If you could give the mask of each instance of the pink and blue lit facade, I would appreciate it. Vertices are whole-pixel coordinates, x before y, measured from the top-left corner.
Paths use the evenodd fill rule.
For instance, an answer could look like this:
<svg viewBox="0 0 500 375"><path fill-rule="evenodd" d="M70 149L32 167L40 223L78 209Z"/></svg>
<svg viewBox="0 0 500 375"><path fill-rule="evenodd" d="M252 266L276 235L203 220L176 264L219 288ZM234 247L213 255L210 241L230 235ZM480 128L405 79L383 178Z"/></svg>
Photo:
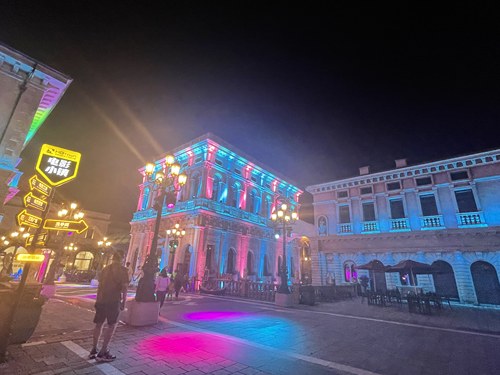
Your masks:
<svg viewBox="0 0 500 375"><path fill-rule="evenodd" d="M277 241L270 219L278 197L285 197L290 200L292 205L298 206L298 200L302 191L277 174L212 134L207 134L174 150L173 154L181 165L181 171L188 176L188 181L178 195L175 207L170 211L164 205L157 251L161 251L160 268L169 265L169 257L173 257L173 270L180 270L193 278L200 279L205 276L229 275L234 278L247 278L257 281L279 281L278 264L281 260L282 238ZM145 176L145 171L143 167L139 171L143 178L136 211L131 222L131 239L127 259L136 268L142 264L150 251L156 214L152 207L154 190ZM178 223L187 233L181 240L174 254L170 253L167 231ZM287 262L294 276L298 277L299 267L298 249L289 249ZM165 159L156 160L157 169L164 168Z"/></svg>
<svg viewBox="0 0 500 375"><path fill-rule="evenodd" d="M500 306L500 149L476 154L407 167L405 159L397 160L395 169L378 173L369 173L368 167L360 168L360 176L311 186L305 189L314 196L314 212L317 231L311 242L313 263L313 284L322 285L333 278L337 284L356 283L361 275L369 276L376 289L420 288L425 292L435 292L455 298L462 303ZM433 273L417 275L415 286L408 274L384 273L383 266L393 265L407 258L432 265ZM380 266L372 271L362 270L355 267L373 261Z"/></svg>
<svg viewBox="0 0 500 375"><path fill-rule="evenodd" d="M33 137L62 97L72 80L68 77L7 46L0 44L0 198L4 204L18 193L18 182L22 173L17 169L22 151ZM0 211L0 218L5 215L6 211ZM13 223L9 216L8 225Z"/></svg>

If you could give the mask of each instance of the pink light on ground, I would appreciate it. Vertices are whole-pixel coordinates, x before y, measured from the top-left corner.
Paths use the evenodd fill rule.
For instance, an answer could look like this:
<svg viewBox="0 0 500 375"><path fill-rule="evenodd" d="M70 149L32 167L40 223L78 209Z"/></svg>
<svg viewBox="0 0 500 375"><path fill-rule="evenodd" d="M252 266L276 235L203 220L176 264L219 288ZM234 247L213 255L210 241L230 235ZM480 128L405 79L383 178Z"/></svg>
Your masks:
<svg viewBox="0 0 500 375"><path fill-rule="evenodd" d="M250 317L250 314L244 312L234 311L205 311L201 312L196 312L185 314L184 318L188 320L205 321L231 321L244 319Z"/></svg>
<svg viewBox="0 0 500 375"><path fill-rule="evenodd" d="M161 357L162 359L180 361L187 364L191 361L194 363L207 358L207 353L213 353L215 348L218 356L234 352L235 348L234 343L218 335L213 335L205 333L191 332L177 332L175 333L168 333L161 336L157 336L146 339L138 344L138 352L145 352L154 357Z"/></svg>

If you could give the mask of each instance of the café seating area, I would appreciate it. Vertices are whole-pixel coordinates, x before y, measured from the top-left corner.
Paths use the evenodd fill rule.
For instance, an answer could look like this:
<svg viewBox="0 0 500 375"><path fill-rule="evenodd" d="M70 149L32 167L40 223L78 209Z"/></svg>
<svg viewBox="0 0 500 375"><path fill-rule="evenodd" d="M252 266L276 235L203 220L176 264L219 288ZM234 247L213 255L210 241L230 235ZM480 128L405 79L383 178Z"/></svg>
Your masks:
<svg viewBox="0 0 500 375"><path fill-rule="evenodd" d="M443 309L443 301L447 301L449 306L451 307L449 300L444 297L431 292L425 293L422 292L418 293L411 291L403 293L397 288L393 290L381 291L367 291L363 297L366 297L368 304L381 307L396 306L403 309L403 304L407 304L409 313L425 314L429 315L433 313L438 312Z"/></svg>

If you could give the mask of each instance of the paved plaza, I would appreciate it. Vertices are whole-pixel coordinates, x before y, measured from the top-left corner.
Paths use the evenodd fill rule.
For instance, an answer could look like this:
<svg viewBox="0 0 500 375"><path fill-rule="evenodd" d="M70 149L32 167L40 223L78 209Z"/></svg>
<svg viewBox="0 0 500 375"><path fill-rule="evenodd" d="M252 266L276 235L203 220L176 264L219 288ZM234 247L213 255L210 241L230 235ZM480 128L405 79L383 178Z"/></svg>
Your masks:
<svg viewBox="0 0 500 375"><path fill-rule="evenodd" d="M33 336L27 344L9 346L11 360L0 368L0 373L5 375L18 374L187 374L191 375L218 374L473 374L497 374L500 362L497 352L500 341L500 310L447 306L442 311L429 316L408 313L407 307L384 307L370 306L358 299L281 309L273 304L183 293L178 301L168 301L162 309L159 323L153 326L137 328L119 324L110 349L118 357L113 363L99 364L86 358L90 347L93 312L92 290L67 288L60 288L57 297L45 304L40 322Z"/></svg>

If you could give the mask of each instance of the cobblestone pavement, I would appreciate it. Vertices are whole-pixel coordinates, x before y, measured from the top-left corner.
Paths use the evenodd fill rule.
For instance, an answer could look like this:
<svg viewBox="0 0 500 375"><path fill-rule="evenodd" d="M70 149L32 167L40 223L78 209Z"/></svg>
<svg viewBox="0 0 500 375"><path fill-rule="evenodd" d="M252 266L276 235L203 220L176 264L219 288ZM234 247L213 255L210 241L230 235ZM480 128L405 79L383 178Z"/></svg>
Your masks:
<svg viewBox="0 0 500 375"><path fill-rule="evenodd" d="M191 375L220 374L353 374L357 375L392 374L497 374L500 362L496 352L500 341L500 311L453 306L431 316L409 314L405 306L385 307L369 306L357 299L312 306L300 305L290 309L281 309L272 304L194 295L182 295L179 301L168 301L162 309L159 323L154 326L135 328L120 323L110 348L117 358L113 363L101 364L86 359L91 342L92 317L92 300L82 294L82 298L69 293L65 296L60 295L45 304L40 322L33 336L27 344L9 346L10 361L0 366L0 374L108 374L187 374Z"/></svg>

